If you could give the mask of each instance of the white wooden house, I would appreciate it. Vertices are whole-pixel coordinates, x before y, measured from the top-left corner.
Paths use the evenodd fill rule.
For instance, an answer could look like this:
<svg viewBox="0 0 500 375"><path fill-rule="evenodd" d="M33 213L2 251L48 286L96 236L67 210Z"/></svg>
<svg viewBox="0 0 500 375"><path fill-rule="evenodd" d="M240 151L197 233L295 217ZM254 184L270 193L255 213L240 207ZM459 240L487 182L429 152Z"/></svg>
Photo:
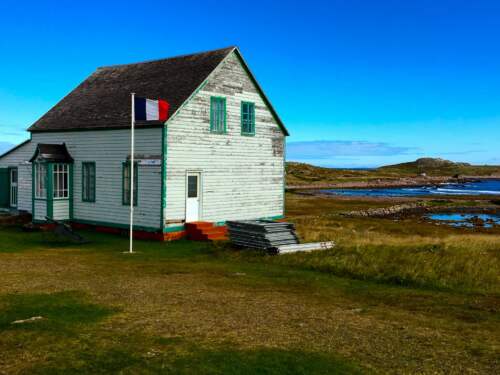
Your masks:
<svg viewBox="0 0 500 375"><path fill-rule="evenodd" d="M135 187L135 231L152 233L163 238L175 238L183 233L185 223L201 221L222 224L227 220L267 218L282 218L284 211L284 165L286 129L237 49L232 47L223 49L153 61L99 68L30 127L31 139L0 156L0 206L32 213L34 222L44 222L46 217L102 227L124 229L128 226L130 180L130 93L135 92L137 96L164 99L171 105L167 122L137 122L135 134L135 154L137 177Z"/></svg>

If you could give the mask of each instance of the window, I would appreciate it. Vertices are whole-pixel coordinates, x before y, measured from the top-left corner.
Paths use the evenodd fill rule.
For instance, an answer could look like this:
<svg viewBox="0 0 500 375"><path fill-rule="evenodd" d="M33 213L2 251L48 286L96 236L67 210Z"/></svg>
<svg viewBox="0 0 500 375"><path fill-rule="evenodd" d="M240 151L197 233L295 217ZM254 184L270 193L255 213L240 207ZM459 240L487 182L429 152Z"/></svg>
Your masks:
<svg viewBox="0 0 500 375"><path fill-rule="evenodd" d="M123 194L122 199L122 203L125 205L130 205L130 193L131 177L131 173L130 162L128 162L123 164L123 175L122 190ZM133 194L134 198L133 205L136 206L138 201L138 195L137 191L138 183L138 172L137 163L134 163L134 187Z"/></svg>
<svg viewBox="0 0 500 375"><path fill-rule="evenodd" d="M95 162L82 162L82 201L87 202L95 202L96 196L96 167Z"/></svg>
<svg viewBox="0 0 500 375"><path fill-rule="evenodd" d="M225 133L226 129L226 99L221 97L211 97L210 118L210 128L211 132L218 133Z"/></svg>
<svg viewBox="0 0 500 375"><path fill-rule="evenodd" d="M188 188L187 197L190 198L197 198L198 196L198 176L196 175L189 175L188 178Z"/></svg>
<svg viewBox="0 0 500 375"><path fill-rule="evenodd" d="M250 102L241 102L241 133L245 135L255 135L255 107L254 103Z"/></svg>
<svg viewBox="0 0 500 375"><path fill-rule="evenodd" d="M69 191L68 187L69 185L68 181L69 177L69 164L53 164L53 198L60 198L64 199L69 197Z"/></svg>
<svg viewBox="0 0 500 375"><path fill-rule="evenodd" d="M35 163L34 165L35 171L35 198L41 198L45 199L47 194L46 182L47 180L47 168L46 164L39 163Z"/></svg>

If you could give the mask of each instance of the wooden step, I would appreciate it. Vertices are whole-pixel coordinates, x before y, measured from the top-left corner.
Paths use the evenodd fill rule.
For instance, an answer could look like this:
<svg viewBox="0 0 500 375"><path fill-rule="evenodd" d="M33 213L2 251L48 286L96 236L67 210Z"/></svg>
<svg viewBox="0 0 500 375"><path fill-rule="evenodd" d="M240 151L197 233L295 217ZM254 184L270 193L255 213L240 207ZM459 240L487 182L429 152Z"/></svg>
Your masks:
<svg viewBox="0 0 500 375"><path fill-rule="evenodd" d="M186 224L186 228L187 238L191 240L200 241L210 241L227 240L227 228L224 226L214 226L214 224L209 222L191 222Z"/></svg>

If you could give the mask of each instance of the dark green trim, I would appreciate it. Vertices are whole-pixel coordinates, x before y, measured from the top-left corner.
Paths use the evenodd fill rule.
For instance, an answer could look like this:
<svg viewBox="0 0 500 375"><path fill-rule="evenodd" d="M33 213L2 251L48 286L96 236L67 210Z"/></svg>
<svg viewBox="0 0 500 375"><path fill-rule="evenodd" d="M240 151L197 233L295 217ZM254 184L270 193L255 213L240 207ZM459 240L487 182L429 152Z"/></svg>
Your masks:
<svg viewBox="0 0 500 375"><path fill-rule="evenodd" d="M241 135L248 136L254 136L255 134L255 103L247 101L242 101L240 107L240 119L241 131ZM250 109L252 114L251 119L251 130L250 132L244 131L244 121L243 110L245 105L249 105L249 111Z"/></svg>
<svg viewBox="0 0 500 375"><path fill-rule="evenodd" d="M237 48L235 48L234 51L236 55L239 59L244 69L256 87L259 94L262 99L269 109L275 120L285 136L289 136L290 135L288 131L278 115L276 111L260 85L241 54Z"/></svg>
<svg viewBox="0 0 500 375"><path fill-rule="evenodd" d="M226 103L226 99L225 97L217 96L211 96L210 99L210 132L216 134L226 134L227 132L227 118ZM214 103L219 101L222 101L223 105L223 129L222 131L215 129L215 125L214 121L215 121L213 114L213 107Z"/></svg>
<svg viewBox="0 0 500 375"><path fill-rule="evenodd" d="M129 229L130 228L129 224L125 224L113 223L100 221L81 219L75 218L71 221L78 223L99 226L105 226L113 228L125 229ZM158 228L156 227L151 227L134 225L133 230L145 231L150 232L159 232Z"/></svg>
<svg viewBox="0 0 500 375"><path fill-rule="evenodd" d="M165 125L170 121L175 118L180 111L189 103L194 96L198 94L199 90L200 92L208 82L208 79L211 74L211 72L209 75L200 85L188 98L174 113L173 115L169 117L165 123Z"/></svg>
<svg viewBox="0 0 500 375"><path fill-rule="evenodd" d="M166 206L166 157L167 149L166 145L167 137L167 128L165 124L162 128L162 134L161 139L162 141L161 148L161 203L160 208L161 206L160 219L160 229L162 232L165 225L164 217L164 213Z"/></svg>
<svg viewBox="0 0 500 375"><path fill-rule="evenodd" d="M82 189L81 196L82 202L92 202L92 203L96 201L96 163L93 161L83 161L81 164L82 171L81 172L81 191ZM93 166L93 174L94 178L93 185L92 199L85 198L84 184L85 178L84 173L86 165L87 166ZM88 184L89 180L88 182L87 180L87 186Z"/></svg>
<svg viewBox="0 0 500 375"><path fill-rule="evenodd" d="M139 205L138 204L138 196L139 192L138 185L138 163L134 161L134 168L136 173L134 173L134 182L136 193L135 195L134 193L134 201L133 203L134 207ZM122 205L129 206L130 204L125 201L124 183L125 175L125 168L130 164L130 160L122 163L122 184L121 182L122 190Z"/></svg>
<svg viewBox="0 0 500 375"><path fill-rule="evenodd" d="M68 183L69 195L69 219L71 220L73 217L73 206L74 196L73 191L74 179L74 175L73 164L69 164L69 179Z"/></svg>
<svg viewBox="0 0 500 375"><path fill-rule="evenodd" d="M48 163L47 166L47 185L46 183L47 188L46 203L47 201L46 212L46 216L51 219L53 219L53 163Z"/></svg>
<svg viewBox="0 0 500 375"><path fill-rule="evenodd" d="M175 226L165 227L163 229L163 233L167 233L183 231L185 230L185 225L177 225L179 226Z"/></svg>
<svg viewBox="0 0 500 375"><path fill-rule="evenodd" d="M284 215L278 215L274 216L268 217L263 217L255 219L251 219L254 220L276 220L283 219L284 217ZM226 221L219 221L212 223L216 226L224 226L226 223Z"/></svg>

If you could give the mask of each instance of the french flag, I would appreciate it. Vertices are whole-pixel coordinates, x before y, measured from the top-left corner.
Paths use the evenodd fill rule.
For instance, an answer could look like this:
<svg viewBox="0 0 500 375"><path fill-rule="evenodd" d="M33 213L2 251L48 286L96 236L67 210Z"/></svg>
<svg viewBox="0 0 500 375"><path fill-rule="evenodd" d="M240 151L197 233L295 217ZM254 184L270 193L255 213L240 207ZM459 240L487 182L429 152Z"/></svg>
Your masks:
<svg viewBox="0 0 500 375"><path fill-rule="evenodd" d="M135 120L151 121L155 120L160 121L165 121L168 119L168 115L170 106L168 102L161 99L155 100L137 97L136 96L134 100L135 116Z"/></svg>

